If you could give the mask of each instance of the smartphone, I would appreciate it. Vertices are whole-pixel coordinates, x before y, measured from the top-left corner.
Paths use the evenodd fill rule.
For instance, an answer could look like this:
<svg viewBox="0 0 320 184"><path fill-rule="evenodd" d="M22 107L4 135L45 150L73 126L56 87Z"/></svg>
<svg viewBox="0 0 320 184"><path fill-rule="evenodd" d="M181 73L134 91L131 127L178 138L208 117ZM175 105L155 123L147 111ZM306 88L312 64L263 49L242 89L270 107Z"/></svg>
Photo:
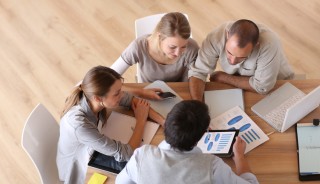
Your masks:
<svg viewBox="0 0 320 184"><path fill-rule="evenodd" d="M170 92L161 92L157 94L162 98L165 99L175 98L176 96L176 95Z"/></svg>

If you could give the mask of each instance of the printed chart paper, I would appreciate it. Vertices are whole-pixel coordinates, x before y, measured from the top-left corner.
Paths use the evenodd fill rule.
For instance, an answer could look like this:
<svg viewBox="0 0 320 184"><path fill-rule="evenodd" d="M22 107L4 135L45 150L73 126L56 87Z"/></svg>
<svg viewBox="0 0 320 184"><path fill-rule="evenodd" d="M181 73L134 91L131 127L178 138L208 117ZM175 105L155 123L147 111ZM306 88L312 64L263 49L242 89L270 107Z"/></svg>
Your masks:
<svg viewBox="0 0 320 184"><path fill-rule="evenodd" d="M240 131L238 136L240 136L246 143L246 148L245 153L246 153L268 140L269 140L269 138L251 119L239 106L237 106L233 108L224 113L217 117L211 120L209 127L213 130L226 130L239 129Z"/></svg>

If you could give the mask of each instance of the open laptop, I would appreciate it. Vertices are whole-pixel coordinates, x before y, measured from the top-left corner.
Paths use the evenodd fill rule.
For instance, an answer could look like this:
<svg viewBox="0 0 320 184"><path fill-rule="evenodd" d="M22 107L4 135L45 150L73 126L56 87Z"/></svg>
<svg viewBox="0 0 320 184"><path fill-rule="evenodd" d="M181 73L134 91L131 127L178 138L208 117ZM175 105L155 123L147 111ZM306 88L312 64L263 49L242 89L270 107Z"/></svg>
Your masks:
<svg viewBox="0 0 320 184"><path fill-rule="evenodd" d="M276 90L271 93L256 104L250 109L254 112L268 123L278 131L282 133L319 106L320 102L320 86L312 91L307 95L297 88L291 84L292 83L287 82Z"/></svg>

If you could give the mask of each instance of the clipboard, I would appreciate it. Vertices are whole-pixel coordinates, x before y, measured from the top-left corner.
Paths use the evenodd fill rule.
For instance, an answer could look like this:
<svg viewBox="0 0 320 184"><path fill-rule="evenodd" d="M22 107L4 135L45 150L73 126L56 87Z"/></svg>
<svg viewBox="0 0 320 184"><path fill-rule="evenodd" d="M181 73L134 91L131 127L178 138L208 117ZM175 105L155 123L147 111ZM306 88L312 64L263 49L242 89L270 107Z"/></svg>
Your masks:
<svg viewBox="0 0 320 184"><path fill-rule="evenodd" d="M315 126L311 123L297 123L295 127L296 133L297 156L298 158L298 168L299 180L302 181L307 181L320 180L320 126Z"/></svg>

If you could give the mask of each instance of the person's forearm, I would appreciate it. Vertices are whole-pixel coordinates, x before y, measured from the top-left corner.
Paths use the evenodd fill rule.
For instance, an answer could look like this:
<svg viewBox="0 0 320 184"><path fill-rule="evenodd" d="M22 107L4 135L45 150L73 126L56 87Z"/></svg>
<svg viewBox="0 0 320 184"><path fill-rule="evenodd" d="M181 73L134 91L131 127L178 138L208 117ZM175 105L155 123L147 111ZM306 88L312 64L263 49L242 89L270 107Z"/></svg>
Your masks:
<svg viewBox="0 0 320 184"><path fill-rule="evenodd" d="M163 127L164 127L165 120L164 117L162 117L159 113L154 110L155 109L150 108L149 113L149 117L153 120L159 124Z"/></svg>
<svg viewBox="0 0 320 184"><path fill-rule="evenodd" d="M142 141L142 139L144 128L145 123L141 123L137 122L140 120L137 120L136 125L136 126L132 135L128 143L131 147L133 151L134 150L139 147Z"/></svg>
<svg viewBox="0 0 320 184"><path fill-rule="evenodd" d="M123 84L122 89L122 90L130 93L134 95L135 96L136 96L140 97L142 94L142 88L127 86L125 85L127 84Z"/></svg>
<svg viewBox="0 0 320 184"><path fill-rule="evenodd" d="M251 87L249 83L249 78L251 77L243 76L236 76L228 74L225 73L222 77L219 78L218 82L220 82L232 85L238 88L246 90L255 92L255 90Z"/></svg>
<svg viewBox="0 0 320 184"><path fill-rule="evenodd" d="M247 161L243 156L242 158L240 158L234 159L235 164L236 168L236 171L237 175L240 175L247 172L251 172L249 165Z"/></svg>
<svg viewBox="0 0 320 184"><path fill-rule="evenodd" d="M189 80L189 87L191 98L195 100L203 101L203 95L205 87L205 82L200 79L199 79L195 77L190 77Z"/></svg>

